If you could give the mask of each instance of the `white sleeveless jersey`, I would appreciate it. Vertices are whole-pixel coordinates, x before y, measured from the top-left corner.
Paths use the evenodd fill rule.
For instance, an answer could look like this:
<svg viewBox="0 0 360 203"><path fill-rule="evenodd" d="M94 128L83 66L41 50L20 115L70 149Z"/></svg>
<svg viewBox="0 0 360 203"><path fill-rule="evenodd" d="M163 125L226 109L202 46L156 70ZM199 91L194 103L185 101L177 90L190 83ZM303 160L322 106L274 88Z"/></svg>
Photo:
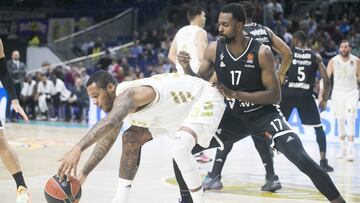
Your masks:
<svg viewBox="0 0 360 203"><path fill-rule="evenodd" d="M161 74L153 76L152 77L138 80L123 82L118 85L116 89L116 97L127 88L141 86L151 86L156 92L156 97L153 102L137 112L128 115L123 121L135 126L149 128L172 129L178 129L189 114L191 109L200 96L207 91L212 92L210 91L216 90L209 83L199 78L194 77L178 73L168 73L166 74Z"/></svg>
<svg viewBox="0 0 360 203"><path fill-rule="evenodd" d="M333 65L334 85L334 90L337 91L345 91L347 92L352 91L358 88L357 83L357 57L351 54L350 53L350 57L348 61L344 61L342 60L340 55L337 55L333 60Z"/></svg>
<svg viewBox="0 0 360 203"><path fill-rule="evenodd" d="M198 32L206 32L205 30L197 26L192 25L188 25L183 27L178 31L176 35L176 39L177 53L181 51L185 51L189 53L191 58L190 63L190 65L192 69L195 73L197 73L200 65L200 62L197 50L197 46L196 37ZM183 68L177 61L176 64L176 68L178 72L183 73L184 73Z"/></svg>

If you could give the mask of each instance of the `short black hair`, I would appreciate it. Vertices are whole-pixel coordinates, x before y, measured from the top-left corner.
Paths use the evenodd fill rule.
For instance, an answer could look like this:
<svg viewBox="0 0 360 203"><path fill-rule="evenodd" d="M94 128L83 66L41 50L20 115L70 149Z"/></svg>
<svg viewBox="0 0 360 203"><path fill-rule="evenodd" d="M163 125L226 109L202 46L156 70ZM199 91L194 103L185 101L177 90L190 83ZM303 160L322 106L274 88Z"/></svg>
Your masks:
<svg viewBox="0 0 360 203"><path fill-rule="evenodd" d="M187 17L189 21L193 21L191 20L195 19L196 16L201 15L201 14L204 10L205 13L205 10L201 7L197 5L196 6L190 7L188 8L187 13Z"/></svg>
<svg viewBox="0 0 360 203"><path fill-rule="evenodd" d="M237 3L231 3L226 5L221 9L222 14L223 13L231 13L232 15L237 21L242 22L245 24L246 18L246 12L243 6Z"/></svg>
<svg viewBox="0 0 360 203"><path fill-rule="evenodd" d="M305 44L307 39L307 36L304 31L300 30L296 31L293 35L293 38L295 38L299 40L302 44Z"/></svg>
<svg viewBox="0 0 360 203"><path fill-rule="evenodd" d="M246 15L248 19L252 19L255 13L255 6L253 2L251 1L240 1L239 4L243 6L246 12Z"/></svg>
<svg viewBox="0 0 360 203"><path fill-rule="evenodd" d="M115 86L117 83L116 81L109 72L102 70L98 70L100 71L96 71L88 80L86 84L87 87L93 84L93 83L97 83L96 84L99 88L106 89L107 85L110 83L114 84Z"/></svg>
<svg viewBox="0 0 360 203"><path fill-rule="evenodd" d="M347 39L342 39L339 44L340 45L343 43L349 43L349 46L351 46L350 41Z"/></svg>

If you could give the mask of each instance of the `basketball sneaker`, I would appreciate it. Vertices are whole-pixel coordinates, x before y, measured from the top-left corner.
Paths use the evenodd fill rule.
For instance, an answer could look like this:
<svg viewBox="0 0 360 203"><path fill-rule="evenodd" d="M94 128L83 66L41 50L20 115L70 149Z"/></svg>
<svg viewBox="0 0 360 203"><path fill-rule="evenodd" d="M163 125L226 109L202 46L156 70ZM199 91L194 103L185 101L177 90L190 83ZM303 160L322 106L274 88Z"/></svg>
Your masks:
<svg viewBox="0 0 360 203"><path fill-rule="evenodd" d="M16 193L17 197L16 199L16 203L31 203L31 197L28 191L28 189L22 186L19 186Z"/></svg>
<svg viewBox="0 0 360 203"><path fill-rule="evenodd" d="M338 159L341 159L346 157L346 153L347 149L346 145L342 146L341 147L340 152L337 156Z"/></svg>
<svg viewBox="0 0 360 203"><path fill-rule="evenodd" d="M266 177L266 181L265 183L261 188L262 191L274 192L282 188L281 184L277 175L275 175L271 176L268 180Z"/></svg>
<svg viewBox="0 0 360 203"><path fill-rule="evenodd" d="M204 180L202 184L203 185L203 189L204 191L209 190L221 190L223 187L223 185L221 181L221 175L217 175L213 178L210 177L210 172L208 172L208 173Z"/></svg>
<svg viewBox="0 0 360 203"><path fill-rule="evenodd" d="M326 172L333 172L334 170L334 168L328 165L328 160L326 159L322 160L320 160L320 165L321 169L322 169Z"/></svg>
<svg viewBox="0 0 360 203"><path fill-rule="evenodd" d="M197 162L202 163L207 163L212 161L212 159L207 156L207 155L202 152L199 153L194 155L195 158Z"/></svg>
<svg viewBox="0 0 360 203"><path fill-rule="evenodd" d="M348 149L346 155L346 157L347 161L352 162L354 161L354 157L353 152L351 149Z"/></svg>

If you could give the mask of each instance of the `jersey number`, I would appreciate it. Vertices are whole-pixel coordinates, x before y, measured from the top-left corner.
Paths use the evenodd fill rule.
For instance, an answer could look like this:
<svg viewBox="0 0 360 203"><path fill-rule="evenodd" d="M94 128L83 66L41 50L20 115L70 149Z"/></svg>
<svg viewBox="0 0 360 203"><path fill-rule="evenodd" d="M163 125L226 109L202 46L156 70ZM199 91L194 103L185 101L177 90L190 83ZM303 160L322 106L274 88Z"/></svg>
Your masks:
<svg viewBox="0 0 360 203"><path fill-rule="evenodd" d="M272 125L276 132L280 131L278 130L283 130L283 127L280 119L274 119L270 124Z"/></svg>
<svg viewBox="0 0 360 203"><path fill-rule="evenodd" d="M238 85L240 81L241 73L241 71L239 70L233 70L231 71L230 71L232 78L232 85Z"/></svg>
<svg viewBox="0 0 360 203"><path fill-rule="evenodd" d="M305 77L304 66L299 66L298 69L298 78L297 76L298 81L304 81L305 79Z"/></svg>

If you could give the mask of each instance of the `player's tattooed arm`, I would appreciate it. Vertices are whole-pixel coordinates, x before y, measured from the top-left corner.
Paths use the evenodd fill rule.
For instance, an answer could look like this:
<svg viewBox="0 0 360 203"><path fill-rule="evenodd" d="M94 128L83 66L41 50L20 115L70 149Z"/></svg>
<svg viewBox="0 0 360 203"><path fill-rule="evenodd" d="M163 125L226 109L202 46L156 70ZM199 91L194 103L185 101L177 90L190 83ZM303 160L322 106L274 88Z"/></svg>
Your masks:
<svg viewBox="0 0 360 203"><path fill-rule="evenodd" d="M114 128L110 134L106 137L98 141L92 153L89 158L84 165L82 169L82 174L86 176L96 167L109 151L115 142L117 138L121 128L121 126L117 126L119 127Z"/></svg>
<svg viewBox="0 0 360 203"><path fill-rule="evenodd" d="M77 146L83 151L96 142L100 139L105 137L109 135L114 129L122 126L122 121L128 114L134 110L134 98L135 92L134 88L124 92L115 98L112 109L109 114L92 127L88 133L78 142Z"/></svg>

